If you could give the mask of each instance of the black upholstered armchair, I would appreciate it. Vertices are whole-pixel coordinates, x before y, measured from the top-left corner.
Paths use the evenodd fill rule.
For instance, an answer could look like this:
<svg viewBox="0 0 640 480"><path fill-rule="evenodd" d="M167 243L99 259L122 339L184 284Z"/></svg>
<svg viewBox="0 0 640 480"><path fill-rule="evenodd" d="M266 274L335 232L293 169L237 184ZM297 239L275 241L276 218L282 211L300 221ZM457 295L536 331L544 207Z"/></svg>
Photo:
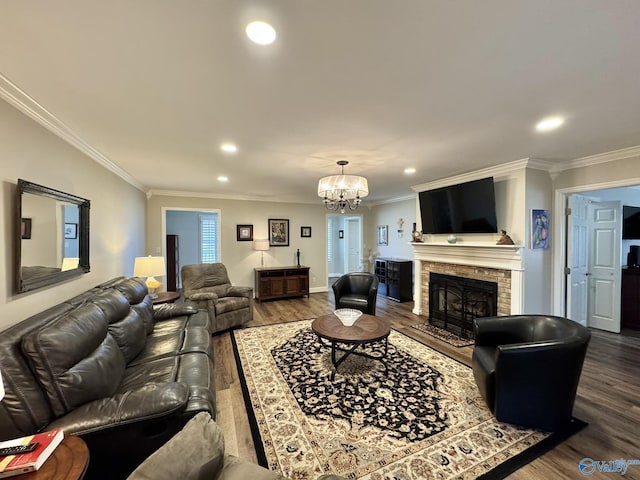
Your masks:
<svg viewBox="0 0 640 480"><path fill-rule="evenodd" d="M332 286L335 298L335 308L351 308L359 310L366 314L375 315L378 285L378 278L373 274L365 272L355 272L353 273L348 273L339 278Z"/></svg>
<svg viewBox="0 0 640 480"><path fill-rule="evenodd" d="M499 421L550 431L562 430L570 422L576 393L587 348L591 335L589 330L576 322L561 317L538 315L517 315L513 316L476 318L474 322L475 344L472 360L474 378L487 405Z"/></svg>

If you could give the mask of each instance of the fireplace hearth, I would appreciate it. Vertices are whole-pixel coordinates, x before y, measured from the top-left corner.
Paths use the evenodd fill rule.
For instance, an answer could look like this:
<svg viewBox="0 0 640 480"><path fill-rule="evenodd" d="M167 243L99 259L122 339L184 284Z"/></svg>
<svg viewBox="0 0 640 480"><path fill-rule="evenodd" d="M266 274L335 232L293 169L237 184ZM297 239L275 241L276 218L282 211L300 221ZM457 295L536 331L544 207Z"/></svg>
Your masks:
<svg viewBox="0 0 640 480"><path fill-rule="evenodd" d="M473 319L479 317L493 316L497 315L497 304L498 284L494 282L442 274L431 272L429 276L429 322L433 325L446 330L465 339L473 339Z"/></svg>

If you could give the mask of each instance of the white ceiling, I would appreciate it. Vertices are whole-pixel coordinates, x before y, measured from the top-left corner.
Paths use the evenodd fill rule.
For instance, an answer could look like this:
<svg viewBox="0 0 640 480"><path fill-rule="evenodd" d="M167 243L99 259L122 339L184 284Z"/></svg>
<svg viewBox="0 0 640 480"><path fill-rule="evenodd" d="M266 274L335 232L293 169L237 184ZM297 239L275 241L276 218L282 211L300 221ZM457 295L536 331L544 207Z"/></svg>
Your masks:
<svg viewBox="0 0 640 480"><path fill-rule="evenodd" d="M135 179L145 189L246 196L268 200L319 202L315 192L319 177L340 172L336 160L349 160L346 172L368 177L371 202L411 195L411 186L478 169L529 157L558 162L640 145L640 0L310 0L248 1L236 0L3 0L0 9L0 74L23 91L100 154ZM276 42L267 48L251 44L244 34L244 25L255 18L271 22L279 33ZM564 128L544 134L534 132L535 122L553 113L567 116ZM237 142L239 153L224 155L218 146L225 141ZM408 165L418 169L412 177L402 173ZM231 179L224 185L215 180L219 174Z"/></svg>

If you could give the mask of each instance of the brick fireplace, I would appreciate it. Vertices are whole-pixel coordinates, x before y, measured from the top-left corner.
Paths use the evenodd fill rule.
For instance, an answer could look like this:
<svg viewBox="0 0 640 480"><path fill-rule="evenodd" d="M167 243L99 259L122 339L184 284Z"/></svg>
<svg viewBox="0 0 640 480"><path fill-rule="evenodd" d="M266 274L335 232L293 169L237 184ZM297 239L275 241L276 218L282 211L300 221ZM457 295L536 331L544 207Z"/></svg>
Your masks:
<svg viewBox="0 0 640 480"><path fill-rule="evenodd" d="M412 243L414 250L414 282L415 286L414 299L415 303L413 313L420 315L429 315L429 277L431 272L497 283L497 316L523 313L523 276L524 270L521 252L522 246L462 243L456 244Z"/></svg>

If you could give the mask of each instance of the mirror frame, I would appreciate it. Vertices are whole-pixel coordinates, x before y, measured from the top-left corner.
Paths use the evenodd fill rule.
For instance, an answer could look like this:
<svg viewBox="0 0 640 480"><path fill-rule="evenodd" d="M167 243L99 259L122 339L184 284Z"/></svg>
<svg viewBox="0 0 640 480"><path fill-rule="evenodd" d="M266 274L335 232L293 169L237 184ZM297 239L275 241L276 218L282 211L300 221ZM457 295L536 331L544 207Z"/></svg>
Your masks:
<svg viewBox="0 0 640 480"><path fill-rule="evenodd" d="M89 235L90 201L86 199L27 181L22 179L18 179L16 194L15 243L15 289L17 293L27 292L67 280L90 271L89 256ZM61 201L76 205L79 209L78 239L79 243L79 260L77 268L53 273L33 280L26 281L22 276L22 263L21 258L22 248L21 221L23 217L22 212L22 197L24 193L48 197L57 201Z"/></svg>

